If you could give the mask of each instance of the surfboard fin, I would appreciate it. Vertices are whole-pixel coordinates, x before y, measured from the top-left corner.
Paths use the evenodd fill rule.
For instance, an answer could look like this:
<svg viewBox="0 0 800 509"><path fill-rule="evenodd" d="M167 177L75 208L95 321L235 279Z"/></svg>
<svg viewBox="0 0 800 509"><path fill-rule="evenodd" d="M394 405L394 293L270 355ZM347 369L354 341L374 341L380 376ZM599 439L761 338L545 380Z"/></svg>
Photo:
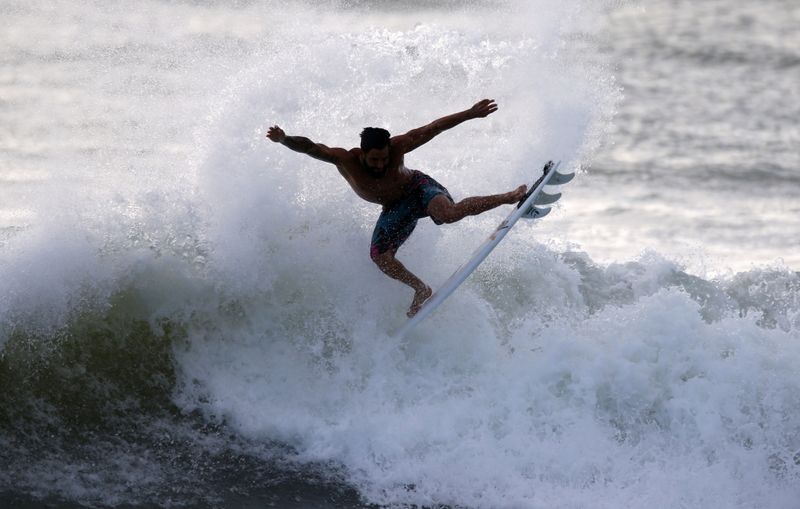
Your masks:
<svg viewBox="0 0 800 509"><path fill-rule="evenodd" d="M551 212L551 208L540 208L532 207L520 217L522 218L527 219L539 219L545 216Z"/></svg>
<svg viewBox="0 0 800 509"><path fill-rule="evenodd" d="M575 173L564 174L556 172L550 179L548 182L548 185L560 185L565 184L571 181L575 177Z"/></svg>
<svg viewBox="0 0 800 509"><path fill-rule="evenodd" d="M553 195L542 192L535 198L534 203L536 205L548 205L554 203L560 199L562 193L552 194Z"/></svg>

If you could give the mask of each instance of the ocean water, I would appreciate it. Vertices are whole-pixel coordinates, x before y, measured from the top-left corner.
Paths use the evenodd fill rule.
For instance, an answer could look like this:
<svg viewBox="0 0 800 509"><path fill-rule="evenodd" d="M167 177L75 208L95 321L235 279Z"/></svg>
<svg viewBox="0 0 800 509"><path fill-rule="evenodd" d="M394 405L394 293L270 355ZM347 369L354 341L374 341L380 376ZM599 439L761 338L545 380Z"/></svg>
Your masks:
<svg viewBox="0 0 800 509"><path fill-rule="evenodd" d="M369 507L550 508L796 508L800 499L800 140L800 5L791 0L457 2L26 2L0 1L0 507L364 508ZM378 207L358 200L332 167L263 140L266 128L274 124L329 145L351 147L363 126L380 124L396 134L467 107L485 96L498 100L498 113L456 127L406 157L407 166L433 174L456 198L503 191L533 179L548 158L578 172L555 211L542 221L520 225L438 312L403 340L390 335L403 321L412 292L378 272L367 250ZM445 280L508 212L499 210L443 227L424 220L398 256L433 287Z"/></svg>

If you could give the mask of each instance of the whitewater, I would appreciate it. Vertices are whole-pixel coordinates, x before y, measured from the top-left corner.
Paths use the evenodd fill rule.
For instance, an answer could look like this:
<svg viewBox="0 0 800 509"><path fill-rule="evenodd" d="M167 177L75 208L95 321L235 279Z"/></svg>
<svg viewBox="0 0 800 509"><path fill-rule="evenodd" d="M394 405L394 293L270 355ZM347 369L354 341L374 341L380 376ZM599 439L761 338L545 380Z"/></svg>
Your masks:
<svg viewBox="0 0 800 509"><path fill-rule="evenodd" d="M790 113L769 146L770 174L755 154L765 151L762 139L734 130L735 146L710 149L689 126L694 108L681 103L654 121L640 83L669 87L648 74L653 52L665 58L646 21L619 29L642 12L635 4L572 1L403 3L199 2L28 2L2 1L0 205L0 505L14 507L338 507L599 508L642 507L795 508L800 497L800 279L797 252L795 117ZM462 124L406 156L406 166L431 174L457 198L501 192L531 181L549 158L578 173L555 210L543 220L518 225L464 285L432 316L404 339L391 336L404 319L412 293L377 270L369 257L369 240L380 207L359 200L334 167L287 150L263 138L271 124L330 146L355 147L361 127L382 126L397 135L486 98L497 100L498 113ZM445 280L508 212L504 209L440 227L424 219L397 257L433 287ZM674 55L702 66L773 65L775 86L791 93L800 58L766 35L755 48L778 57L712 51L698 61L672 39ZM759 14L715 0L721 20L752 16L749 27L799 11L777 0ZM635 42L628 53L611 51L610 26ZM730 219L731 200L753 213L766 210L770 211ZM667 19L665 6L654 5L651 20ZM620 73L641 60L642 75ZM739 129L762 129L764 125L742 121Z"/></svg>

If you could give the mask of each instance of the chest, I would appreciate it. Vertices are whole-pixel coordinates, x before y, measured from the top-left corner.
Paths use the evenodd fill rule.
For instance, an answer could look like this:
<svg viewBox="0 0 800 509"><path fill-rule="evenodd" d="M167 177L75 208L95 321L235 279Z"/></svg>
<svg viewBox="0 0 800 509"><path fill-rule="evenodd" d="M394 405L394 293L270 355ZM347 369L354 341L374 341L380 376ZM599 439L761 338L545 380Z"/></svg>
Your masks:
<svg viewBox="0 0 800 509"><path fill-rule="evenodd" d="M411 173L404 165L401 161L398 165L391 167L381 176L376 176L371 174L366 170L360 166L356 168L348 169L343 174L357 194L370 201L384 204L393 201L402 195L406 186L409 181Z"/></svg>

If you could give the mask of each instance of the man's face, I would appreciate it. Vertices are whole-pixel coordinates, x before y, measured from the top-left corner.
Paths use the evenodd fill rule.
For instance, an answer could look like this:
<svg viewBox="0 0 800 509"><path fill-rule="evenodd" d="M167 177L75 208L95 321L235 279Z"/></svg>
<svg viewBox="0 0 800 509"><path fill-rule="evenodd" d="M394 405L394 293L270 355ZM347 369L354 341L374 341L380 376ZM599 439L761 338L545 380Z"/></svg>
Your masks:
<svg viewBox="0 0 800 509"><path fill-rule="evenodd" d="M389 145L381 149L371 149L363 156L363 163L366 169L375 175L382 175L386 170L389 163Z"/></svg>

